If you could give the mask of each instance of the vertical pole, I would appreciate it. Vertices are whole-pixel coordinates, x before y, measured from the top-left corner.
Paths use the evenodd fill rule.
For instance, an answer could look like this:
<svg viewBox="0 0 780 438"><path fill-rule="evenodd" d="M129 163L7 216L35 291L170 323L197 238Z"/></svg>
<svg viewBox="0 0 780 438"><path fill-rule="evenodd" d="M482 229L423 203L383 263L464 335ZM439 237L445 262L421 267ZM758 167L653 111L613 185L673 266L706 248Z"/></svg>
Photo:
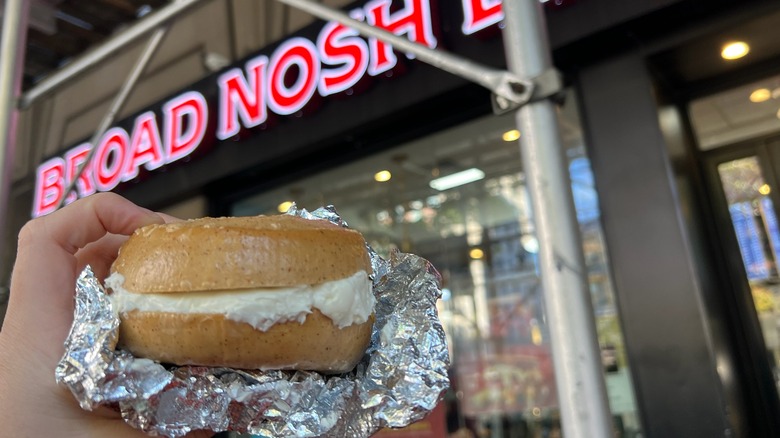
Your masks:
<svg viewBox="0 0 780 438"><path fill-rule="evenodd" d="M516 114L517 123L522 135L520 142L522 158L532 200L536 231L540 246L539 261L547 315L564 436L568 438L607 438L612 436L611 418L607 400L581 241L575 213L568 168L559 131L555 108L549 100L540 100L521 107ZM518 77L530 78L538 76L552 67L549 45L542 7L538 0L503 0L503 9L505 16L504 40L509 70Z"/></svg>
<svg viewBox="0 0 780 438"><path fill-rule="evenodd" d="M23 71L29 9L29 0L6 0L3 12L2 31L0 38L0 211L0 251L7 248L7 224L10 189L13 180L14 158L16 149L17 127L18 121L17 98L20 94Z"/></svg>

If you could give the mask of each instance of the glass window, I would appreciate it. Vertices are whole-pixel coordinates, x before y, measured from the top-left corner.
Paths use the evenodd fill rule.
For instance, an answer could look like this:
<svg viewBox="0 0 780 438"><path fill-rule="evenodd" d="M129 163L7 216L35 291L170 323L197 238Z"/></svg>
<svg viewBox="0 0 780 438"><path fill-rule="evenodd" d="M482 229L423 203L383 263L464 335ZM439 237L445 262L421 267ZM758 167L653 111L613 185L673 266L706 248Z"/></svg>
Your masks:
<svg viewBox="0 0 780 438"><path fill-rule="evenodd" d="M730 216L750 285L753 300L759 320L770 361L773 365L777 386L780 391L780 317L780 309L777 304L780 300L780 284L778 251L780 251L780 231L775 209L770 194L772 189L765 179L758 158L754 156L729 161L718 165L718 171L727 200Z"/></svg>
<svg viewBox="0 0 780 438"><path fill-rule="evenodd" d="M553 365L537 263L538 244L534 231L531 206L517 142L518 134L511 116L488 116L424 137L389 150L245 199L232 206L233 215L273 214L286 209L291 201L309 210L332 203L352 227L360 231L379 253L385 255L394 249L417 254L430 260L443 276L443 295L438 310L447 334L452 360L452 388L437 412L415 430L430 430L430 437L457 433L464 437L544 437L561 436ZM600 222L597 195L585 150L574 98L561 111L561 129L570 163L573 190L581 229L610 400L619 436L632 437L640 433Z"/></svg>

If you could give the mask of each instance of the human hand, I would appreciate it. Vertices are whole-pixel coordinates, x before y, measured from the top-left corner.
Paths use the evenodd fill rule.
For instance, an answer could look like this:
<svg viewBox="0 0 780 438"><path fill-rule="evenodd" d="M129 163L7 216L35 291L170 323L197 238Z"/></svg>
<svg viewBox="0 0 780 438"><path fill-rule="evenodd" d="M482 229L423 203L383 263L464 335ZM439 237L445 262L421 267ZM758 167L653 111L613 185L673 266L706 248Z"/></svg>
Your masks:
<svg viewBox="0 0 780 438"><path fill-rule="evenodd" d="M86 264L91 265L98 278L105 278L121 244L135 229L145 225L164 222L167 218L138 206L115 194L101 193L79 200L54 213L28 222L20 232L16 260L12 276L10 298L6 317L0 332L0 426L3 436L9 435L27 437L98 437L137 438L146 435L125 425L116 413L106 410L91 412L83 411L68 390L57 385L54 378L54 370L64 351L63 344L72 323L76 278ZM188 437L204 438L211 435L204 432L195 432Z"/></svg>

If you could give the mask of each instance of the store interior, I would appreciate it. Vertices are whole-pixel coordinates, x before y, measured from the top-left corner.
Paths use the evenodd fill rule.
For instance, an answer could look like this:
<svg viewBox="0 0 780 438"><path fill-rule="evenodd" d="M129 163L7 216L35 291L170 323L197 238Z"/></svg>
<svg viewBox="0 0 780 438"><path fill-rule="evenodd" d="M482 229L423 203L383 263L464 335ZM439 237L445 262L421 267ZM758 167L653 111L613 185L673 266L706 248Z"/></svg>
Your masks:
<svg viewBox="0 0 780 438"><path fill-rule="evenodd" d="M490 115L423 137L369 157L301 178L295 182L242 199L232 206L231 215L279 214L294 205L310 210L332 204L351 227L362 232L369 244L386 258L392 251L412 252L430 260L442 276L442 296L438 310L446 332L451 355L452 390L445 395L443 419L449 434L480 437L560 437L559 415L549 337L537 264L538 245L534 232L531 204L521 161L522 134L516 130L513 117ZM572 92L560 110L561 135L569 161L572 186L588 269L588 276L611 407L620 437L638 436L639 426L599 218L598 201L577 112L576 97Z"/></svg>

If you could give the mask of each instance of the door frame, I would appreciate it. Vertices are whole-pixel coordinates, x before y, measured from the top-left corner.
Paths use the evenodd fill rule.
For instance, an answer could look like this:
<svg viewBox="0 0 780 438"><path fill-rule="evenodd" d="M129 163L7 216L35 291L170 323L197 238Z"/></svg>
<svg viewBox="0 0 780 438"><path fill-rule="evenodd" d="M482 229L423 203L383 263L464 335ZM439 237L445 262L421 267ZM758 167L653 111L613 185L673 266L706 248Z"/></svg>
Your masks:
<svg viewBox="0 0 780 438"><path fill-rule="evenodd" d="M727 272L723 273L730 284L722 288L729 327L736 344L734 348L747 385L744 391L752 408L762 410L764 414L756 416L770 422L780 411L780 399L770 360L767 354L763 334L753 300L747 274L728 207L728 203L718 171L718 164L752 156L757 156L765 182L772 189L769 195L774 207L776 218L780 209L780 135L774 134L735 143L698 153L703 170L706 190L711 201L711 216L716 234L714 245L720 248Z"/></svg>

